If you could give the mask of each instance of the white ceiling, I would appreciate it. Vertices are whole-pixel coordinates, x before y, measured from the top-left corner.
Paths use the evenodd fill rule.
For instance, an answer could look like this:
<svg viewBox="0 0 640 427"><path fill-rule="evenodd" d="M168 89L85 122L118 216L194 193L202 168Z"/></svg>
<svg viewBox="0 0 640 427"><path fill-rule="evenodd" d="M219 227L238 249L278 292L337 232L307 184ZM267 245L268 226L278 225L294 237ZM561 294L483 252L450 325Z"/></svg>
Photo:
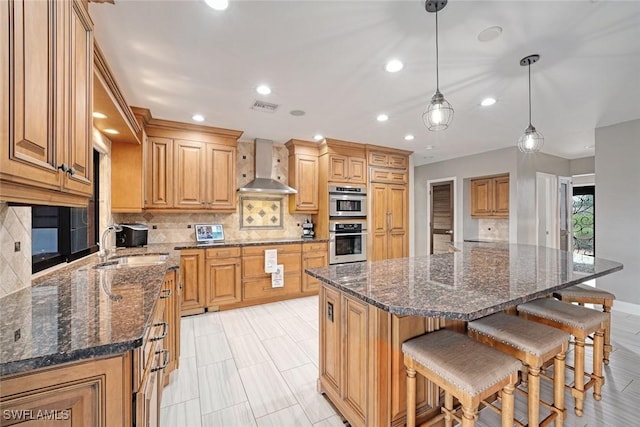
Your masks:
<svg viewBox="0 0 640 427"><path fill-rule="evenodd" d="M546 137L543 152L571 159L594 155L594 128L640 118L640 1L452 1L439 14L440 66L440 89L455 109L455 116L448 130L430 133L423 125L421 115L435 89L435 16L424 11L424 1L231 1L228 10L221 12L209 8L202 0L162 1L140 0L116 0L116 4L90 4L97 39L130 105L149 108L155 118L191 122L192 114L203 113L207 125L245 131L242 139L267 138L281 144L292 138L311 140L317 132L331 138L395 147L414 151L414 163L418 165L514 145L528 124L527 95L527 69L519 65L520 58L537 52L542 59L531 67L532 81L533 124ZM478 42L478 32L496 24L504 29L501 36L490 42ZM281 105L276 113L259 112L250 108L256 99ZM383 70L390 58L400 58L406 66L394 75ZM263 82L273 88L270 96L259 95L254 89ZM498 99L493 107L480 107L480 101L489 95ZM383 124L375 120L380 112L391 117ZM299 118L288 113L297 108L307 113ZM404 141L406 133L415 134L415 141Z"/></svg>

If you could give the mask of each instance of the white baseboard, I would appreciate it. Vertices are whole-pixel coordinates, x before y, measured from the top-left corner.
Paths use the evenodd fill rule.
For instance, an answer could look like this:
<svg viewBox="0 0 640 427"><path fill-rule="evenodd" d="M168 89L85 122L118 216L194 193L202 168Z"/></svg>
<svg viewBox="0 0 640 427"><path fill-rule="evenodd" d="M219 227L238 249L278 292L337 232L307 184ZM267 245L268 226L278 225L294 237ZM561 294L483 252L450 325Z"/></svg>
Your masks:
<svg viewBox="0 0 640 427"><path fill-rule="evenodd" d="M612 310L634 315L640 316L640 305L617 300L614 300L613 306Z"/></svg>

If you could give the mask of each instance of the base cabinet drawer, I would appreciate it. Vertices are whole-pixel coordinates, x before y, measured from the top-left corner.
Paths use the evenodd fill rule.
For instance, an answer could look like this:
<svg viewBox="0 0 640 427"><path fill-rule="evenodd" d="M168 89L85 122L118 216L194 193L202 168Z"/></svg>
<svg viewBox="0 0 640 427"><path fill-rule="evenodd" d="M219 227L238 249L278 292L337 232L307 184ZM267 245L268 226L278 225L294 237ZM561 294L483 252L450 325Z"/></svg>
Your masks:
<svg viewBox="0 0 640 427"><path fill-rule="evenodd" d="M265 270L264 255L258 256L244 256L242 259L242 263L243 279L256 278L262 278L271 277L271 273L266 273ZM300 251L296 253L278 253L277 260L278 264L282 264L284 269L285 274L295 273L301 271L301 256Z"/></svg>
<svg viewBox="0 0 640 427"><path fill-rule="evenodd" d="M284 279L284 287L273 288L271 278L265 279L248 279L243 281L243 298L246 300L266 298L278 296L284 296L299 293L301 288L300 278L300 274L285 274Z"/></svg>

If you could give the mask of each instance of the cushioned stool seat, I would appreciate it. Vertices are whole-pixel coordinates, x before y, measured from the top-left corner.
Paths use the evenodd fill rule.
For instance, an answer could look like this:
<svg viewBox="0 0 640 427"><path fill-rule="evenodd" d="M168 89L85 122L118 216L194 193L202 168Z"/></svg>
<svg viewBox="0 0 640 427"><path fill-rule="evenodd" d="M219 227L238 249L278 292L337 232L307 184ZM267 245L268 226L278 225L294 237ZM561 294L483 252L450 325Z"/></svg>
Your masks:
<svg viewBox="0 0 640 427"><path fill-rule="evenodd" d="M445 391L445 404L443 410L446 427L451 427L453 419L460 421L463 427L475 426L475 420L480 402L493 394L502 391L502 427L513 426L514 397L513 392L521 363L515 358L471 339L465 335L448 330L444 329L407 340L402 346L407 374L407 427L415 427L416 393L416 371ZM457 398L462 406L462 417L457 417L453 408L453 397Z"/></svg>
<svg viewBox="0 0 640 427"><path fill-rule="evenodd" d="M609 365L609 356L612 350L610 335L611 327L611 309L616 296L608 291L583 284L580 284L554 292L553 296L558 299L564 302L583 304L596 304L602 306L602 310L607 316L607 321L605 325L604 337L603 356L604 364Z"/></svg>
<svg viewBox="0 0 640 427"><path fill-rule="evenodd" d="M570 390L575 399L575 411L577 415L581 416L583 412L583 406L586 388L594 387L593 395L596 400L601 400L601 391L604 380L602 375L603 359L603 342L604 328L607 318L605 313L551 299L544 298L517 306L519 314L525 318L563 330L574 336L575 340L574 357L574 383ZM594 333L593 371L589 374L590 380L585 384L585 353L584 349L585 338Z"/></svg>
<svg viewBox="0 0 640 427"><path fill-rule="evenodd" d="M468 332L471 337L519 359L523 364L523 383L527 383L528 391L528 426L537 426L541 424L540 420L539 407L541 403L551 411L550 415L541 421L544 426L553 419L557 427L561 427L564 419L564 383L565 355L570 337L568 333L558 329L504 313L498 313L468 323ZM540 400L540 371L544 364L549 360L554 360L554 399L552 405Z"/></svg>

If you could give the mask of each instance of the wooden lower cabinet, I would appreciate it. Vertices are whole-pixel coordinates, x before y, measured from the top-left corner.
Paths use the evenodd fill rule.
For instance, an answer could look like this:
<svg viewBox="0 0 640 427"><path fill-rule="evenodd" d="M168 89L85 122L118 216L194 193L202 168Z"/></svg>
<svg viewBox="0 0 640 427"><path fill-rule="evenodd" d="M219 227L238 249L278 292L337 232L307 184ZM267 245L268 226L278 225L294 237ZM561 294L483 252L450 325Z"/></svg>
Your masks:
<svg viewBox="0 0 640 427"><path fill-rule="evenodd" d="M78 363L43 370L36 373L17 374L13 376L3 377L1 391L2 425L8 425L24 427L31 426L66 426L127 427L132 425L131 357L129 352L121 356Z"/></svg>
<svg viewBox="0 0 640 427"><path fill-rule="evenodd" d="M401 426L406 422L406 379L401 348L403 341L439 329L442 325L440 320L431 318L393 315L346 294L324 283L320 290L319 324L320 366L320 388L352 426ZM418 422L435 415L441 393L438 388L419 376L417 402Z"/></svg>
<svg viewBox="0 0 640 427"><path fill-rule="evenodd" d="M162 289L160 298L164 300L164 312L163 321L168 324L168 330L164 348L169 351L169 362L167 366L164 370L163 385L167 385L169 382L170 373L179 368L181 321L181 284L179 283L180 275L175 271L171 271L166 274Z"/></svg>
<svg viewBox="0 0 640 427"><path fill-rule="evenodd" d="M206 250L205 272L205 304L208 309L217 309L220 305L239 302L242 298L241 291L241 267L240 248L232 248L230 249L210 249Z"/></svg>
<svg viewBox="0 0 640 427"><path fill-rule="evenodd" d="M319 287L319 281L304 273L304 269L326 266L328 258L327 242L310 241L300 243L269 245L223 246L214 248L181 250L181 265L183 288L181 311L182 316L201 313L207 310L213 311L240 307L317 294ZM284 283L282 287L273 287L271 273L265 273L264 256L266 249L274 249L278 251L278 263L284 266Z"/></svg>
<svg viewBox="0 0 640 427"><path fill-rule="evenodd" d="M302 285L301 289L303 293L317 293L320 286L320 281L304 272L304 269L322 267L328 265L328 243L314 243L310 242L302 244Z"/></svg>

